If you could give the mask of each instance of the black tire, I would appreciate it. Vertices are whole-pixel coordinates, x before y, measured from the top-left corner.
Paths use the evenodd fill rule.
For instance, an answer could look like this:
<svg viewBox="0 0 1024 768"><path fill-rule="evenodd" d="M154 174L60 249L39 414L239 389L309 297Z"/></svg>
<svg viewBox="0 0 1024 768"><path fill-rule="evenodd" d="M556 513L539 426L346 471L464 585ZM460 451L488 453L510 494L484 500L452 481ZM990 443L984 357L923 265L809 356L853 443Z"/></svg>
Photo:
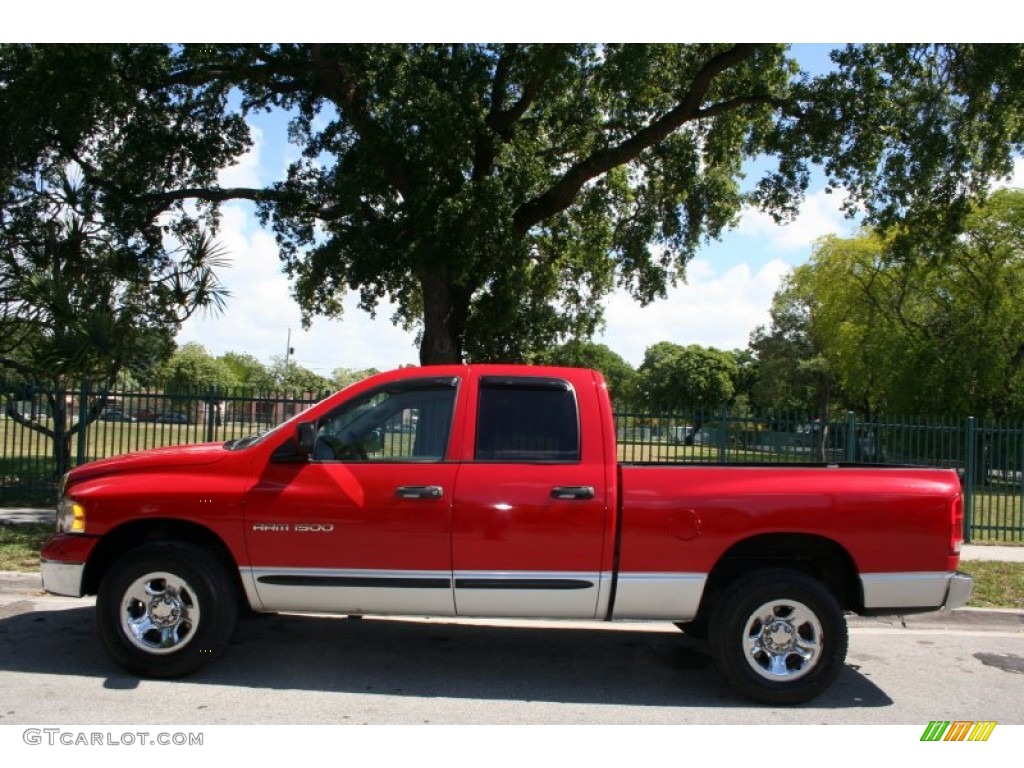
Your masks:
<svg viewBox="0 0 1024 768"><path fill-rule="evenodd" d="M709 638L712 657L718 670L738 692L759 702L776 705L788 705L806 702L819 695L833 683L844 665L848 646L847 624L840 605L825 585L801 572L784 569L766 569L754 572L731 585L723 595L712 616Z"/></svg>
<svg viewBox="0 0 1024 768"><path fill-rule="evenodd" d="M113 565L102 581L97 595L96 616L98 633L106 649L115 662L128 671L144 677L175 678L190 674L218 656L230 641L237 622L239 598L234 583L222 562L209 551L194 545L178 542L166 542L143 545L127 553Z"/></svg>

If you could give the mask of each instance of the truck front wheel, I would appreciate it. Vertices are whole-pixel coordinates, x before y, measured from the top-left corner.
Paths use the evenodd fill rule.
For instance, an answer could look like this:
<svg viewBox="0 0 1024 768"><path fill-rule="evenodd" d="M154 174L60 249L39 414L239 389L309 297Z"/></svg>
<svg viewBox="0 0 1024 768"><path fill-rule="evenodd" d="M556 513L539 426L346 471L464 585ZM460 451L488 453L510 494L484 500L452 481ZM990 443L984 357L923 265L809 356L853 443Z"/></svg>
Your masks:
<svg viewBox="0 0 1024 768"><path fill-rule="evenodd" d="M197 546L178 542L146 544L127 553L114 564L101 583L97 596L96 613L98 633L113 660L130 672L146 677L167 678L181 677L195 671L217 656L229 642L237 622L238 602L235 588L224 566L213 554Z"/></svg>
<svg viewBox="0 0 1024 768"><path fill-rule="evenodd" d="M837 600L823 584L801 572L784 569L764 569L738 580L724 594L712 617L709 638L712 656L718 669L737 691L764 704L783 705L802 703L816 697L832 684L844 665L848 643L846 620Z"/></svg>

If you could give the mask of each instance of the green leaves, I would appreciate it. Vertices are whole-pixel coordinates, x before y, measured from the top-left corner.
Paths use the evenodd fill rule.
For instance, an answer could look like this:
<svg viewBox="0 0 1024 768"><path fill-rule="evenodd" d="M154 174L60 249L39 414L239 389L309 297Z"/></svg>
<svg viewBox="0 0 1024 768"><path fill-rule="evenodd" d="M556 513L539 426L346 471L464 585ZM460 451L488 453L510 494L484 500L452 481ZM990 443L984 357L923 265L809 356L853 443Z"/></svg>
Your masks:
<svg viewBox="0 0 1024 768"><path fill-rule="evenodd" d="M802 368L779 371L783 379L791 381L811 367L835 383L837 404L865 412L931 415L954 413L1000 418L1024 416L1024 318L1019 310L1024 300L1024 190L1001 190L965 216L965 234L941 253L911 251L908 259L892 246L901 242L898 232L887 239L869 231L854 239L826 238L819 243L809 264L797 268L784 290L777 295L771 332L761 334L754 342L764 374L776 360L798 360ZM779 356L788 338L792 357Z"/></svg>
<svg viewBox="0 0 1024 768"><path fill-rule="evenodd" d="M618 284L643 303L663 295L701 246L733 224L743 205L752 201L780 220L794 215L815 169L821 165L831 188L849 193L849 212L864 212L873 227L899 233L889 246L895 253L929 255L948 249L993 178L1007 173L1024 146L1024 45L850 45L834 53L835 71L814 77L799 73L784 44L714 44L409 45L389 44L102 45L0 46L0 178L12 189L72 164L83 175L83 210L97 211L112 239L154 259L168 234L185 247L217 224L217 204L230 199L256 200L262 222L272 227L304 317L340 314L343 294L356 290L362 308L372 312L384 297L398 304L397 321L422 331L421 361L450 362L463 359L523 359L547 345L590 334L601 325L603 299ZM300 156L280 179L260 189L221 189L216 177L251 144L244 112L283 109ZM745 160L770 154L778 163L745 195L740 186ZM202 268L186 281L212 307L223 299ZM189 289L185 285L167 287L180 303Z"/></svg>
<svg viewBox="0 0 1024 768"><path fill-rule="evenodd" d="M736 358L730 353L697 345L682 346L668 342L659 342L647 348L643 362L638 370L637 387L645 405L653 410L673 412L688 408L701 409L730 403L735 392L735 381L738 373Z"/></svg>
<svg viewBox="0 0 1024 768"><path fill-rule="evenodd" d="M190 234L179 248L152 248L141 238L124 238L106 222L94 188L58 168L46 167L35 178L10 188L0 220L0 358L16 360L22 373L50 381L92 379L109 383L123 367L135 365L144 370L153 368L153 354L169 354L168 342L184 319L199 310L217 311L223 307L226 292L214 271L225 264L223 252L208 233Z"/></svg>
<svg viewBox="0 0 1024 768"><path fill-rule="evenodd" d="M863 210L869 224L887 229L904 222L897 245L902 248L946 247L961 229L970 207L983 197L993 179L1007 175L1024 144L1024 102L1018 85L1024 75L1024 54L1020 45L879 44L859 46L849 45L832 55L838 70L822 77L802 80L794 92L801 105L801 119L781 122L772 142L785 177L777 181L789 185L810 159L822 163L832 185L850 193L850 211ZM774 182L758 191L763 200L778 188Z"/></svg>

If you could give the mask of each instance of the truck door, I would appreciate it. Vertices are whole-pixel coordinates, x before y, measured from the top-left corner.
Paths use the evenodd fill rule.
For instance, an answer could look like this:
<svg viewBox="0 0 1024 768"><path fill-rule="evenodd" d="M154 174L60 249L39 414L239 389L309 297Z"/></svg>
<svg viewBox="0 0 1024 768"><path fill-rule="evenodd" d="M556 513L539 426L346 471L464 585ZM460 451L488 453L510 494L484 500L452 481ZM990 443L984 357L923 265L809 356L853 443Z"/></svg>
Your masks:
<svg viewBox="0 0 1024 768"><path fill-rule="evenodd" d="M482 376L477 383L477 411L471 439L472 457L466 456L456 484L453 537L453 559L456 610L459 615L482 616L594 618L603 592L607 595L608 573L602 566L610 517L606 502L605 471L597 426L580 423L577 393L570 382L556 377L521 376Z"/></svg>
<svg viewBox="0 0 1024 768"><path fill-rule="evenodd" d="M446 461L459 381L456 377L428 377L394 382L345 402L316 422L312 456L288 456L288 443L271 458L245 499L246 531L251 567L250 579L265 609L354 613L454 615L451 575L451 511L457 464Z"/></svg>

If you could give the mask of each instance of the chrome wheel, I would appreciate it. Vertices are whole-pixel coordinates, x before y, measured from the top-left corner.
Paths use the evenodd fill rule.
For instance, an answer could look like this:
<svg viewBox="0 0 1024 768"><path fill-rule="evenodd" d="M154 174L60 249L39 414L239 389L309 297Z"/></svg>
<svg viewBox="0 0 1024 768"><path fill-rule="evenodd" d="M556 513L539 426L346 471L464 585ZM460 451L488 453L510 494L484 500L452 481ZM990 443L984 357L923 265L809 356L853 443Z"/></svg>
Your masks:
<svg viewBox="0 0 1024 768"><path fill-rule="evenodd" d="M810 672L816 665L821 655L822 625L815 613L803 603L793 600L779 600L764 603L751 614L747 621L743 639L746 661L756 673L767 680L778 681L795 680Z"/></svg>
<svg viewBox="0 0 1024 768"><path fill-rule="evenodd" d="M227 647L235 628L239 606L237 587L229 571L229 554L218 554L216 549L186 542L166 541L147 543L127 551L110 568L100 583L96 604L96 623L100 637L114 661L133 674L165 679L180 677L200 669Z"/></svg>
<svg viewBox="0 0 1024 768"><path fill-rule="evenodd" d="M191 641L199 624L201 612L194 590L183 578L167 572L153 572L137 578L122 595L120 615L121 626L128 640L139 649L155 655L176 652Z"/></svg>
<svg viewBox="0 0 1024 768"><path fill-rule="evenodd" d="M790 705L809 701L829 687L842 670L848 646L847 626L841 605L825 583L805 573L786 568L765 568L756 570L733 582L718 598L711 614L709 645L716 666L737 691L755 700L774 705Z"/></svg>

